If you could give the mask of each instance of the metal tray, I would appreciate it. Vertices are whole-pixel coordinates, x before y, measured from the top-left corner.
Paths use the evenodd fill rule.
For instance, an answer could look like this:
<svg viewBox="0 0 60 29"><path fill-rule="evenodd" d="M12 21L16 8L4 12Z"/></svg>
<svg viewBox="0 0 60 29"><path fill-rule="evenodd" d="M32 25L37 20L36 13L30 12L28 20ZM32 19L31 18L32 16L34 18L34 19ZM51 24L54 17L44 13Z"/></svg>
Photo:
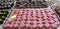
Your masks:
<svg viewBox="0 0 60 29"><path fill-rule="evenodd" d="M9 13L6 18L3 24L3 26L6 22L8 16L9 18L9 14L10 15L12 10L13 10L16 5L14 5L9 11ZM55 14L59 20L59 17L54 9L50 4L48 0L47 2L50 9L51 7L55 13ZM60 28L59 26L58 29ZM16 1L15 2L16 4Z"/></svg>

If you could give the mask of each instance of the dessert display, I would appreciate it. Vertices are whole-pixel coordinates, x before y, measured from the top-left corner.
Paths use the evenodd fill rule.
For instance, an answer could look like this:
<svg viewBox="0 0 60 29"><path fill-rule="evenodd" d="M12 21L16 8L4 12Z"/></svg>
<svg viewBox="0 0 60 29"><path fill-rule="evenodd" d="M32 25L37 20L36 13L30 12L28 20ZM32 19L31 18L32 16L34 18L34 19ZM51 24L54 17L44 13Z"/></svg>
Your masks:
<svg viewBox="0 0 60 29"><path fill-rule="evenodd" d="M9 11L4 11L0 10L0 25L4 23L3 22L7 16L8 12Z"/></svg>
<svg viewBox="0 0 60 29"><path fill-rule="evenodd" d="M29 9L31 8L27 8L23 9L13 9L11 12L11 13L7 19L5 25L4 24L4 29L43 29L43 28L47 29L51 28L52 29L57 29L58 25L59 27L59 23L58 19L52 10L53 9L47 8L37 8L33 9L35 8Z"/></svg>
<svg viewBox="0 0 60 29"><path fill-rule="evenodd" d="M5 29L57 29L59 27L60 23L59 20L60 22L59 18L60 16L60 8L58 2L59 4L58 0L56 0L56 2L53 0L0 0L0 29L2 28ZM52 9L52 8L55 9L56 12L59 16L58 18L57 16L53 10ZM56 7L57 6L59 7ZM51 8L50 9L50 7L51 7Z"/></svg>

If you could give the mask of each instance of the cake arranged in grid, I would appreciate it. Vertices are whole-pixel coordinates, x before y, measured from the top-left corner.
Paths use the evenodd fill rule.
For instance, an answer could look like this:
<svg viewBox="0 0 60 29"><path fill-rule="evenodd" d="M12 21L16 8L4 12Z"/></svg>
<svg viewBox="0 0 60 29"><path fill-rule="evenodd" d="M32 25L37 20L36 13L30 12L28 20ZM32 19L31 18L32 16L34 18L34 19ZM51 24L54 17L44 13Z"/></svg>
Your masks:
<svg viewBox="0 0 60 29"><path fill-rule="evenodd" d="M34 8L31 9L28 8L24 9L14 9L10 15L7 19L7 20L4 26L4 29L20 29L18 28L23 29L41 29L45 28L46 29L51 29L49 28L53 29L57 29L58 25L59 27L59 23L58 19L52 10L53 9L47 8L40 8L32 9ZM15 13L16 15L15 19L12 20L14 21L9 20L10 17L11 19L11 15L12 17Z"/></svg>

